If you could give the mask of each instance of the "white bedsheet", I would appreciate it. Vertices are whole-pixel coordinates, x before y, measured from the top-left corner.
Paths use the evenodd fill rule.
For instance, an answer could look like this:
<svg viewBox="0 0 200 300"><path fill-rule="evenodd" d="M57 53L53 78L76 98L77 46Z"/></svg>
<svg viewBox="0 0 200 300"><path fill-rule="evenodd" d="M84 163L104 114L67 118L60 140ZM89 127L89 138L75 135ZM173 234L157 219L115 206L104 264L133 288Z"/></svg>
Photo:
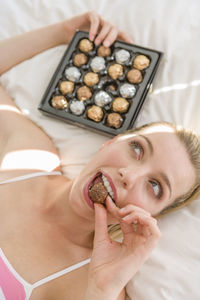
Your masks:
<svg viewBox="0 0 200 300"><path fill-rule="evenodd" d="M43 0L0 0L0 39L2 39L71 17L89 10L95 10L110 20L132 36L136 44L157 49L165 53L155 81L153 92L149 95L135 125L140 125L148 122L162 120L170 121L193 129L200 133L200 99L200 71L199 64L200 42L200 2L196 0L176 0L172 1L166 0L103 0L99 1L85 0L51 0L47 1ZM158 246L153 252L150 258L127 286L127 299L136 300L200 300L200 294L199 288L200 274L200 198L187 207L168 216L159 221L159 225L163 233L163 237ZM22 63L3 75L0 79L1 84L9 91L18 106L26 113L52 137L60 151L65 174L70 177L74 177L100 146L108 138L43 115L37 109L47 85L67 46L58 46Z"/></svg>

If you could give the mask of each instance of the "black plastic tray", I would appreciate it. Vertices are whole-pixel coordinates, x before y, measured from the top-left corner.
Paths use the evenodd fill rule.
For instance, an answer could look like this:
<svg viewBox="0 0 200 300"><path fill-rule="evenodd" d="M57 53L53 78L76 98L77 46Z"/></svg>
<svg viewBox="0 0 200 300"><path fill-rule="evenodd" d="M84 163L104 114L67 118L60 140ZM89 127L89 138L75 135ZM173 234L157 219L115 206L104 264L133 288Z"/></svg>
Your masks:
<svg viewBox="0 0 200 300"><path fill-rule="evenodd" d="M142 54L150 58L150 66L143 71L143 81L138 84L134 84L137 89L135 96L131 99L127 99L132 102L127 113L123 114L124 121L121 127L117 129L107 126L105 120L107 113L111 112L109 109L105 111L105 115L102 121L98 123L92 120L88 119L86 114L87 108L83 115L77 116L72 113L68 107L66 110L58 110L51 106L50 101L53 96L61 94L58 87L61 80L66 80L64 73L66 67L73 66L72 58L74 53L80 52L78 49L78 45L81 39L88 38L88 32L81 31L77 31L62 58L42 98L42 100L38 108L40 110L47 115L61 119L66 122L71 124L90 129L96 132L102 133L109 136L114 136L127 130L133 127L135 121L140 111L153 80L163 54L162 52L132 44L126 43L118 40L111 46L112 54L109 58L107 65L113 62L115 62L113 53L118 49L124 49L130 51L134 57L139 54ZM96 91L105 90L105 86L109 83L115 81L107 76L107 81L94 87L93 91L94 95ZM76 96L76 86L75 91L72 95L65 97L71 102ZM95 46L94 50L89 54L90 58L96 56L97 47ZM123 80L116 80L119 86L124 83L129 83L126 78ZM83 74L91 70L88 64L88 68L79 68ZM117 97L121 97L120 94L115 92L115 95L110 95L114 98ZM89 101L89 105L93 105L93 98ZM83 86L82 82L78 82L78 87ZM130 65L124 67L130 70Z"/></svg>

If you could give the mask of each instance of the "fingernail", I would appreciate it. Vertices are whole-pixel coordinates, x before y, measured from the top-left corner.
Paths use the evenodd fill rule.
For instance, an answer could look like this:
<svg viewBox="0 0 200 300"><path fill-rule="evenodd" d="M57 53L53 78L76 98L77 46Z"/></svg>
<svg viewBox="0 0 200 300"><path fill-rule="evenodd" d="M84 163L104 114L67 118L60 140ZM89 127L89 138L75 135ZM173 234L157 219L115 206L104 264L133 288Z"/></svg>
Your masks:
<svg viewBox="0 0 200 300"><path fill-rule="evenodd" d="M112 201L112 199L108 194L107 197L108 201Z"/></svg>
<svg viewBox="0 0 200 300"><path fill-rule="evenodd" d="M110 42L106 41L103 43L105 47L109 47L110 46Z"/></svg>
<svg viewBox="0 0 200 300"><path fill-rule="evenodd" d="M99 45L100 41L99 39L96 39L95 42L96 45Z"/></svg>
<svg viewBox="0 0 200 300"><path fill-rule="evenodd" d="M90 40L93 41L94 39L94 35L90 35Z"/></svg>
<svg viewBox="0 0 200 300"><path fill-rule="evenodd" d="M125 221L129 219L129 215L126 216L121 219Z"/></svg>

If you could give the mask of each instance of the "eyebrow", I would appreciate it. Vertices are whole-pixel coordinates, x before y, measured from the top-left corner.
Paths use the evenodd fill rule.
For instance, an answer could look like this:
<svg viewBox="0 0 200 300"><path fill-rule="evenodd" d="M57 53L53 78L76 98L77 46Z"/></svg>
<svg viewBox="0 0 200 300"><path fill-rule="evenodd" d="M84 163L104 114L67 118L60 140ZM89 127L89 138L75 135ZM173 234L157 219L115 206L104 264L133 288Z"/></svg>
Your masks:
<svg viewBox="0 0 200 300"><path fill-rule="evenodd" d="M168 187L170 192L170 198L171 196L172 190L170 182L166 174L162 172L159 172L159 174L162 179ZM153 155L154 151L153 145L149 138L143 135L139 134L138 136L142 137L147 142L150 154Z"/></svg>
<svg viewBox="0 0 200 300"><path fill-rule="evenodd" d="M149 150L151 155L153 155L154 151L152 143L150 140L148 140L150 139L145 136L140 134L138 136L143 138L143 140L144 138L146 142L147 142Z"/></svg>

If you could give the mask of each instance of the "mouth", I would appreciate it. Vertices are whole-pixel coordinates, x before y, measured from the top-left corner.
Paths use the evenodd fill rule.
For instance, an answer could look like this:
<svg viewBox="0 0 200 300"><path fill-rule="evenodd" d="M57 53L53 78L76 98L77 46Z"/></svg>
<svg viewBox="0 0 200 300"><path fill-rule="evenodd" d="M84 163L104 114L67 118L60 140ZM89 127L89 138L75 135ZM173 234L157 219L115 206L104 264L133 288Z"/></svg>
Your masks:
<svg viewBox="0 0 200 300"><path fill-rule="evenodd" d="M94 176L93 176L91 180L87 183L84 189L84 195L86 200L90 207L94 208L94 202L98 203L105 204L105 201L108 195L110 196L114 203L116 203L116 189L111 178L107 173L103 172L99 172Z"/></svg>

